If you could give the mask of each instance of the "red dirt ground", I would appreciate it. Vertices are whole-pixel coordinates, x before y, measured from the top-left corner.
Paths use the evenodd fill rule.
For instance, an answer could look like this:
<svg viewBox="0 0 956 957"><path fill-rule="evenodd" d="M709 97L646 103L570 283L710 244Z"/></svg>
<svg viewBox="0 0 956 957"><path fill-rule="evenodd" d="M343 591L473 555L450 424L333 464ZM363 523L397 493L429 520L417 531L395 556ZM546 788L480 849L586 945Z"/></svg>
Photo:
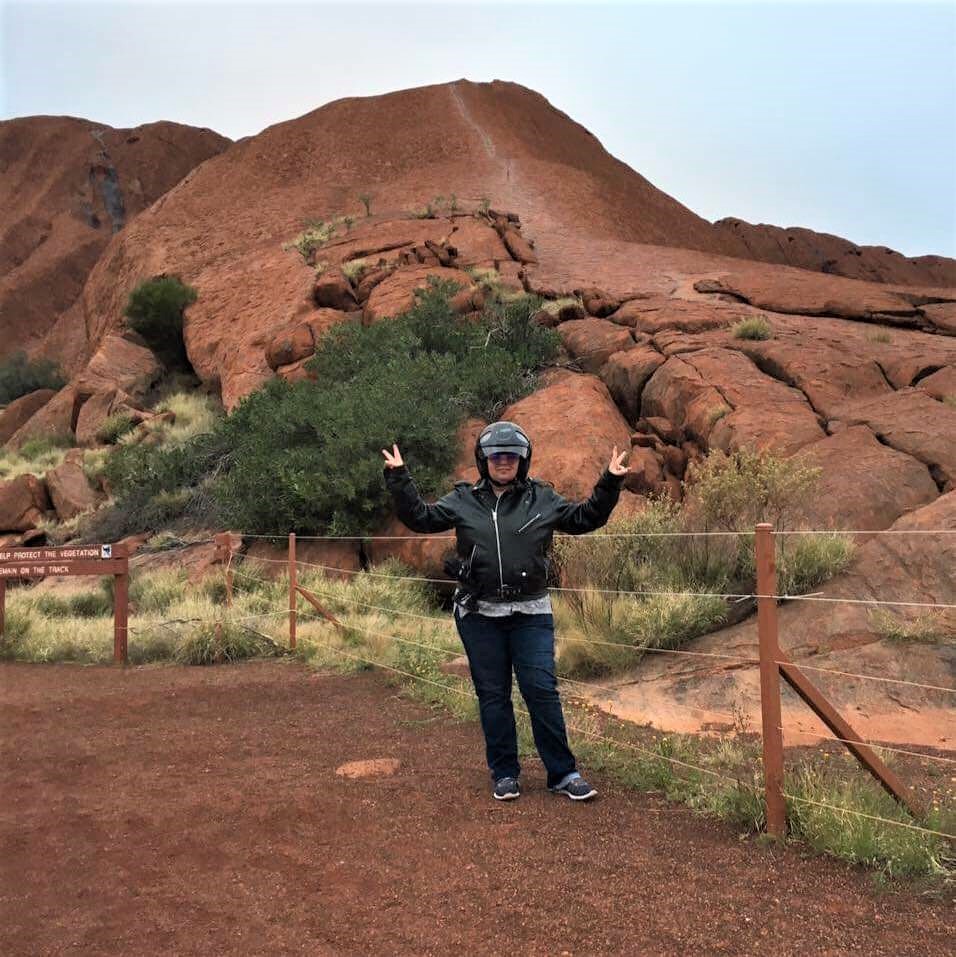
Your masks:
<svg viewBox="0 0 956 957"><path fill-rule="evenodd" d="M402 696L375 674L347 677L312 673L300 664L267 662L210 668L148 667L130 668L0 665L3 728L0 779L0 952L8 957L58 954L309 955L569 954L686 955L691 954L948 955L956 926L951 905L906 889L879 892L865 873L832 861L741 839L731 828L599 779L600 800L582 807L545 792L540 765L528 762L522 800L501 806L490 799L477 724L457 724ZM352 778L334 773L345 762L384 758L401 762L393 775Z"/></svg>

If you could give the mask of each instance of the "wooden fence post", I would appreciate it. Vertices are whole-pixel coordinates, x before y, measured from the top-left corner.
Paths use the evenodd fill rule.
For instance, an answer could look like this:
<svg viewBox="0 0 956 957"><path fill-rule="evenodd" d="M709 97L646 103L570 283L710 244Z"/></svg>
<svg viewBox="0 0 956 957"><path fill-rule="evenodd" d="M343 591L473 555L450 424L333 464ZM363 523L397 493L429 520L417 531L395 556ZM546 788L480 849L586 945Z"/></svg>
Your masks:
<svg viewBox="0 0 956 957"><path fill-rule="evenodd" d="M114 663L124 665L128 664L128 557L125 546L113 544L112 549L112 557L121 559L123 563L123 570L114 576Z"/></svg>
<svg viewBox="0 0 956 957"><path fill-rule="evenodd" d="M290 647L293 651L296 647L296 616L297 586L296 543L295 533L289 533L288 551L289 573L289 631Z"/></svg>
<svg viewBox="0 0 956 957"><path fill-rule="evenodd" d="M778 838L784 837L786 832L786 809L783 794L783 751L780 688L777 601L775 597L777 588L774 542L772 524L760 523L755 528L759 652L763 751L767 829L769 834Z"/></svg>
<svg viewBox="0 0 956 957"><path fill-rule="evenodd" d="M225 567L225 606L231 609L233 601L233 579L232 560L233 556L232 537L231 533L217 533L214 537L217 552L216 557Z"/></svg>

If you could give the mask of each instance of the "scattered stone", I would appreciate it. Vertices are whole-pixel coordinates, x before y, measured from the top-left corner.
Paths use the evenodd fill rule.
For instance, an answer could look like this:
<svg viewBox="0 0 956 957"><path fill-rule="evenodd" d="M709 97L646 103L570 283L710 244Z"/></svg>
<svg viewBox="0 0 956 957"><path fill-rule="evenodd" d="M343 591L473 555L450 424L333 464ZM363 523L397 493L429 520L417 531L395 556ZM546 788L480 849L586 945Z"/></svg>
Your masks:
<svg viewBox="0 0 956 957"><path fill-rule="evenodd" d="M675 427L671 421L666 418L657 416L652 416L645 419L646 424L659 436L666 442L672 444L678 444L681 439L680 430Z"/></svg>
<svg viewBox="0 0 956 957"><path fill-rule="evenodd" d="M50 504L45 485L42 481L32 474L25 474L7 481L0 482L0 531L25 532L36 527L50 510Z"/></svg>
<svg viewBox="0 0 956 957"><path fill-rule="evenodd" d="M587 287L582 289L575 290L575 295L582 300L584 308L589 315L600 318L606 318L616 311L620 307L621 302L604 291L594 287Z"/></svg>
<svg viewBox="0 0 956 957"><path fill-rule="evenodd" d="M386 777L395 774L400 766L400 761L392 758L384 758L382 759L367 759L351 761L336 768L335 772L337 776L353 779L373 777Z"/></svg>
<svg viewBox="0 0 956 957"><path fill-rule="evenodd" d="M276 370L283 366L289 365L312 355L315 350L314 334L310 325L303 322L288 331L281 333L272 340L266 350L266 360L271 369Z"/></svg>
<svg viewBox="0 0 956 957"><path fill-rule="evenodd" d="M624 486L630 491L637 494L648 495L661 491L664 480L662 458L653 449L640 446L633 446L628 459L628 473L624 481Z"/></svg>
<svg viewBox="0 0 956 957"><path fill-rule="evenodd" d="M10 402L0 413L0 445L5 443L37 412L42 408L57 394L56 390L46 389L39 389L24 395Z"/></svg>
<svg viewBox="0 0 956 957"><path fill-rule="evenodd" d="M313 286L312 297L317 307L344 311L353 310L358 304L350 283L345 275L339 270L327 270L318 276Z"/></svg>
<svg viewBox="0 0 956 957"><path fill-rule="evenodd" d="M507 248L513 259L523 264L537 264L538 258L531 245L516 229L510 227L503 230L501 237L504 244Z"/></svg>
<svg viewBox="0 0 956 957"><path fill-rule="evenodd" d="M68 452L62 463L55 468L47 472L44 478L50 499L60 521L67 521L79 514L96 506L101 498L89 482L82 466L83 451L78 449Z"/></svg>

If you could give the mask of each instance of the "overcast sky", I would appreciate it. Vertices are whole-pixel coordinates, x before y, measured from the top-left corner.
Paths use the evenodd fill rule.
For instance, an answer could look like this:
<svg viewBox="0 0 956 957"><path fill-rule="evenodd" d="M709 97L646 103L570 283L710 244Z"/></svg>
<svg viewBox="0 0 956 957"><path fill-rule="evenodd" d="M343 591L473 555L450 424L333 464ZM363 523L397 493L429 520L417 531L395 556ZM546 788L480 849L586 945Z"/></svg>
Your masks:
<svg viewBox="0 0 956 957"><path fill-rule="evenodd" d="M834 233L860 243L892 246L908 255L935 253L956 256L956 3L825 2L534 4L461 3L449 0L433 4L170 2L0 2L0 117L66 113L122 128L161 119L209 127L235 139L310 111L331 100L448 81L506 79L534 88L596 135L608 150L692 210L712 221L726 216Z"/></svg>

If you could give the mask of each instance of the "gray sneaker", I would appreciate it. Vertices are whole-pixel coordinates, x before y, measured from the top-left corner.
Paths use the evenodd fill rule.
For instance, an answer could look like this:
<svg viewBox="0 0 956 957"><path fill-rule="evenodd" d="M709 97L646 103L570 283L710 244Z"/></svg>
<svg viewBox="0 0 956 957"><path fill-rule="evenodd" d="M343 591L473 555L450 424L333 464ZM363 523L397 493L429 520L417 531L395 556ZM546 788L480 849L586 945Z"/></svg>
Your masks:
<svg viewBox="0 0 956 957"><path fill-rule="evenodd" d="M590 785L586 781L583 777L576 777L564 784L563 786L550 788L552 793L565 795L572 800L577 801L583 801L588 800L596 796L598 792Z"/></svg>
<svg viewBox="0 0 956 957"><path fill-rule="evenodd" d="M520 785L518 779L513 777L504 777L495 782L493 793L494 798L501 801L517 799L520 795Z"/></svg>

